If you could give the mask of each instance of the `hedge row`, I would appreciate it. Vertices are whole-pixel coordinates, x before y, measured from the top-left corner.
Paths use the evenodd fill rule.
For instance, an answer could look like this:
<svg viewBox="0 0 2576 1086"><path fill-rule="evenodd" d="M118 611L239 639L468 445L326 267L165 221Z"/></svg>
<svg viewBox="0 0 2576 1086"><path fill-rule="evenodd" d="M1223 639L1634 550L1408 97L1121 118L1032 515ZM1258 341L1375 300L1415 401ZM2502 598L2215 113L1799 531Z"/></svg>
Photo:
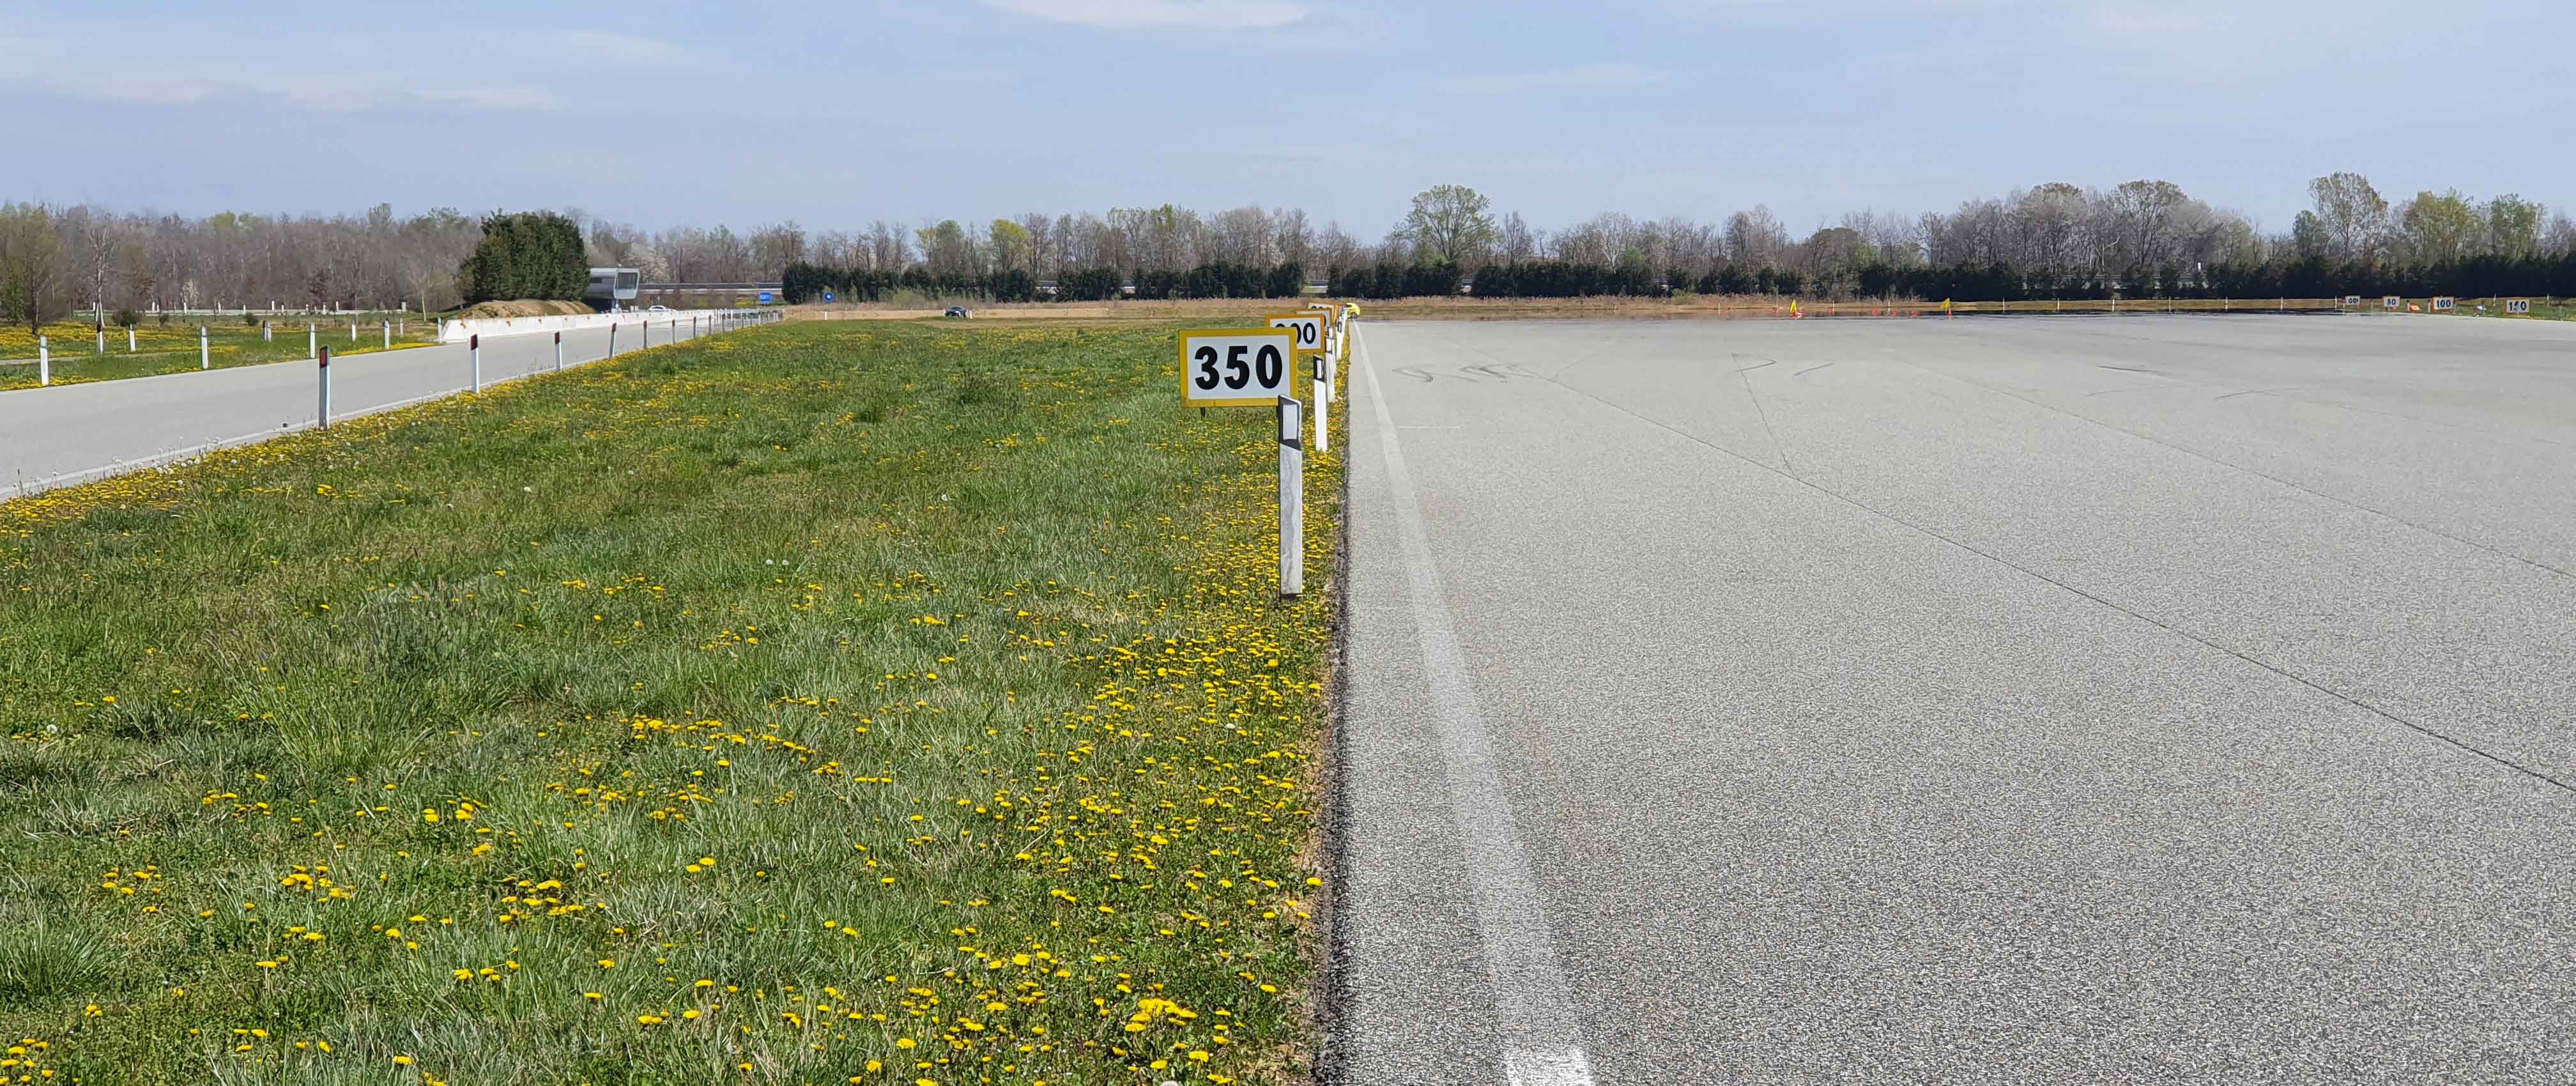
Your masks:
<svg viewBox="0 0 2576 1086"><path fill-rule="evenodd" d="M2193 271L2172 266L2131 269L2116 277L2051 278L2000 265L1924 269L1860 268L1853 277L1852 287L1861 296L1905 296L1976 301L2121 298L2226 298L2378 296L2384 295L2489 297L2515 295L2562 297L2576 294L2576 254L2551 258L2480 257L2421 265L2334 264L2314 258L2243 265L2216 265Z"/></svg>
<svg viewBox="0 0 2576 1086"><path fill-rule="evenodd" d="M789 304L817 301L824 291L833 291L840 300L875 301L896 290L951 296L967 296L998 302L1046 300L1065 301L1098 301L1120 296L1131 278L1114 268L1069 269L1059 276L1057 294L1041 296L1036 278L1026 270L1001 271L979 276L933 275L918 266L899 273L829 267L799 262L782 270L782 289ZM1271 298L1295 296L1303 291L1302 268L1293 262L1265 268L1212 262L1186 272L1138 271L1132 276L1136 297L1148 299L1193 298Z"/></svg>
<svg viewBox="0 0 2576 1086"><path fill-rule="evenodd" d="M2576 253L2565 256L2521 258L2483 257L2417 266L2333 264L2317 259L2212 266L2189 272L2175 266L2131 269L2122 274L2055 277L1998 264L1919 268L1866 265L1818 283L1795 271L1723 267L1695 277L1678 270L1657 276L1641 268L1542 262L1487 267L1473 278L1472 294L1481 298L1615 295L1662 296L1684 288L1707 294L1851 293L1859 296L1988 301L2125 298L2224 298L2453 295L2467 297L2576 295ZM1386 298L1387 267L1336 278L1335 293ZM1406 289L1411 294L1448 293L1429 281L1427 290Z"/></svg>
<svg viewBox="0 0 2576 1086"><path fill-rule="evenodd" d="M1328 293L1335 297L1371 299L1455 295L1463 278L1457 265L1446 260L1412 264L1381 263L1371 267L1337 270L1329 280Z"/></svg>
<svg viewBox="0 0 2576 1086"><path fill-rule="evenodd" d="M459 290L466 304L495 300L581 300L588 286L586 247L580 228L569 219L548 211L487 216L482 222L483 238L458 267Z"/></svg>

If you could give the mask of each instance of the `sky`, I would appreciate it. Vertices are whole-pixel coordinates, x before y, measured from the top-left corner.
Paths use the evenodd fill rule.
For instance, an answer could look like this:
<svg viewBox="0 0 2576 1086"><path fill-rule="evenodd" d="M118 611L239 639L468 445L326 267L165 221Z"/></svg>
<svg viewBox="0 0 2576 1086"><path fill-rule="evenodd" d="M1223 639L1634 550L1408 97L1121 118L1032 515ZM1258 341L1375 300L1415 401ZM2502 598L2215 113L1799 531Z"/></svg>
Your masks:
<svg viewBox="0 0 2576 1086"><path fill-rule="evenodd" d="M2567 76L2565 19L2547 4L2165 0L2113 3L1653 0L1579 5L1318 0L986 0L731 4L265 3L257 11L201 0L0 3L0 197L201 215L226 210L273 213L570 208L645 227L796 222L813 231L1176 203L1208 212L1249 203L1297 207L1373 241L1431 184L1465 183L1544 230L1606 212L1713 220L1760 203L1800 233L1860 209L1918 214L2052 180L2099 188L2152 177L2284 232L2317 174L2358 170L2394 202L2424 188L2576 206L2576 80Z"/></svg>

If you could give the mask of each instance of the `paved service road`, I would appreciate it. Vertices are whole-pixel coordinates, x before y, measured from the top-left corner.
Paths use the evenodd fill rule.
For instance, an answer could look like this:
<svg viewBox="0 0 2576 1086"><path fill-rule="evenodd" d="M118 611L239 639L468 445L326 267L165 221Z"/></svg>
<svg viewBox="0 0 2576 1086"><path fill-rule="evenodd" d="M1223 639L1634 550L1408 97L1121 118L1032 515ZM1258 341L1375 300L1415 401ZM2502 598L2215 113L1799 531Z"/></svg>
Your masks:
<svg viewBox="0 0 2576 1086"><path fill-rule="evenodd" d="M1364 325L1352 398L1348 691L1342 735L1336 1027L1327 1054L1339 1082L1386 1083L2576 1083L2576 325L2412 317L2116 318Z"/></svg>
<svg viewBox="0 0 2576 1086"><path fill-rule="evenodd" d="M303 360L151 377L0 392L0 496L13 496L160 461L181 454L312 426L318 406L316 364ZM348 417L394 405L451 394L469 388L471 364L465 345L442 345L336 357L332 365L334 417ZM486 385L553 368L555 353L551 333L484 338L482 364ZM610 343L606 328L564 332L564 363L569 366L605 358ZM638 326L626 325L616 330L616 349L623 354L644 345ZM668 342L676 330L658 321L652 328L653 344ZM689 338L686 318L676 328L679 339Z"/></svg>

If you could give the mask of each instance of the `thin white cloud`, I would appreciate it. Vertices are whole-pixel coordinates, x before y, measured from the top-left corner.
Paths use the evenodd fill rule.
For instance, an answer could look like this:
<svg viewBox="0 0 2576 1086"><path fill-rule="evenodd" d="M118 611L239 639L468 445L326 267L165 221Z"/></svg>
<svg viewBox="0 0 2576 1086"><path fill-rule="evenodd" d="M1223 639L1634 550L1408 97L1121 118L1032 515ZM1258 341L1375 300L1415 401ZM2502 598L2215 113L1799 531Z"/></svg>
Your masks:
<svg viewBox="0 0 2576 1086"><path fill-rule="evenodd" d="M1615 89L1637 88L1661 82L1666 76L1660 71L1629 63L1600 63L1527 72L1462 75L1433 80L1431 87L1455 95L1487 97L1511 96L1537 91Z"/></svg>
<svg viewBox="0 0 2576 1086"><path fill-rule="evenodd" d="M580 59L641 63L668 63L691 59L688 51L675 44L655 39L611 31L589 30L573 30L558 35L558 39Z"/></svg>
<svg viewBox="0 0 2576 1086"><path fill-rule="evenodd" d="M415 97L433 102L460 104L481 110L501 112L528 112L551 111L561 108L562 102L555 94L541 88L522 86L473 86L469 87L419 89L412 92Z"/></svg>
<svg viewBox="0 0 2576 1086"><path fill-rule="evenodd" d="M260 98L318 112L347 113L406 103L457 106L490 111L542 111L560 108L560 101L544 89L522 86L398 86L378 80L328 74L234 73L219 77L91 70L76 78L47 77L37 72L0 73L0 82L13 82L84 100L120 105L179 106L229 98Z"/></svg>
<svg viewBox="0 0 2576 1086"><path fill-rule="evenodd" d="M1309 16L1307 5L1290 0L982 0L987 7L1055 22L1110 29L1159 28L1250 29L1274 28L1296 23Z"/></svg>

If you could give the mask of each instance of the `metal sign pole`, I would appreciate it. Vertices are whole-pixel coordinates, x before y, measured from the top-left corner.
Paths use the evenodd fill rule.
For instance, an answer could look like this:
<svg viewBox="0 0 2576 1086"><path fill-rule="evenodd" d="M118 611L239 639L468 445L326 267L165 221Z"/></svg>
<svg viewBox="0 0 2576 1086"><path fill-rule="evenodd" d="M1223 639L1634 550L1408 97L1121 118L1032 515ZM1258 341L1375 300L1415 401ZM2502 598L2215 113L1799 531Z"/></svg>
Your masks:
<svg viewBox="0 0 2576 1086"><path fill-rule="evenodd" d="M1302 537L1302 404L1292 397L1282 396L1278 398L1280 589L1281 598L1293 599L1302 595L1303 556Z"/></svg>

